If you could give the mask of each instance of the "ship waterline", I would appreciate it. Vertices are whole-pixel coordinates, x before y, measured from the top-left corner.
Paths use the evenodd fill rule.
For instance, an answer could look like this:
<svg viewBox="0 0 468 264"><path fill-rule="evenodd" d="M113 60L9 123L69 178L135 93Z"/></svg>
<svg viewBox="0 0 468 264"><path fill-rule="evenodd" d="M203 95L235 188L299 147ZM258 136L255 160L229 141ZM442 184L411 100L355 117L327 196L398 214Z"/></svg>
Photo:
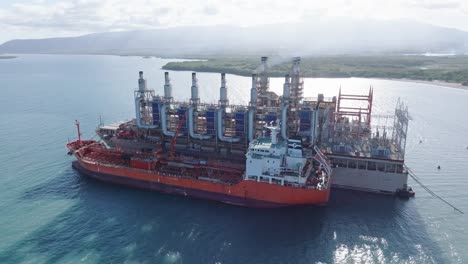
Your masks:
<svg viewBox="0 0 468 264"><path fill-rule="evenodd" d="M356 95L339 92L338 96L326 99L322 93L315 98L305 98L299 57L294 58L290 73L286 75L281 96L269 90L268 57L262 57L258 72L252 73L249 105L230 105L226 75L222 72L218 104L201 103L196 73L192 73L191 96L189 102L175 101L172 95L172 84L168 72L164 72L164 95L157 95L154 90L148 88L142 71L139 72L138 88L134 93L135 117L132 121L99 126L96 132L106 144L88 144L81 141L78 122L78 140L68 145L79 161L75 167L91 176L102 180L166 192L205 198L240 205L273 207L306 204L324 204L328 201L330 186L391 194L408 193L407 172L403 170L406 139L409 117L407 107L399 101L395 111L393 127L373 126L370 121L379 117L372 114L373 104L373 87L368 94ZM339 176L332 183L333 167L339 171ZM373 159L379 162L366 162Z"/></svg>
<svg viewBox="0 0 468 264"><path fill-rule="evenodd" d="M230 186L224 184L208 182L202 182L191 179L176 177L143 171L115 168L98 165L85 162L73 161L73 167L82 173L92 178L106 182L156 191L166 193L217 201L229 204L252 207L265 208L273 208L297 205L313 204L320 205L324 205L328 202L329 196L329 191L321 191L309 189L294 189L282 186L271 186L267 183L259 183L251 181L244 181L238 184Z"/></svg>

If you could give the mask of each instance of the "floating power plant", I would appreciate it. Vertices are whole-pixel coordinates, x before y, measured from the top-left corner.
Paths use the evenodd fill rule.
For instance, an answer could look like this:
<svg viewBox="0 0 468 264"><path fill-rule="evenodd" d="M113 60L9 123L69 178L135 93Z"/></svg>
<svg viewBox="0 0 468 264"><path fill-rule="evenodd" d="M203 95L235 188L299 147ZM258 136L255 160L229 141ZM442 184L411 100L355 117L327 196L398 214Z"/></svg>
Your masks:
<svg viewBox="0 0 468 264"><path fill-rule="evenodd" d="M262 57L260 65L251 77L250 98L248 105L234 105L229 102L227 78L223 72L220 76L219 99L217 104L204 103L200 98L196 72L192 73L190 101L178 101L173 98L171 79L167 71L164 77L164 95L157 95L154 90L148 88L143 72L139 72L138 89L134 92L135 116L131 121L99 126L96 131L105 144L90 141L86 143L74 142L68 147L78 158L75 167L87 174L101 179L125 184L125 180L135 179L132 170L145 170L144 183L138 182L131 185L150 188L154 179L168 174L180 179L187 177L192 180L190 187L175 184L168 188L166 179L158 178L158 182L164 181L166 185L154 189L161 190L183 188L185 193L203 189L200 180L242 188L234 191L211 186L203 195L192 194L205 198L215 193L227 195L229 202L250 206L280 206L298 204L324 204L328 199L330 186L355 190L391 194L399 193L408 194L408 173L404 166L405 149L409 118L407 107L399 100L393 116L373 115L373 88L366 94L346 94L339 91L338 95L328 98L321 94L314 98L304 98L304 84L300 67L301 57L293 57L291 71L285 74L282 96L270 91L268 57ZM86 162L100 163L95 159L102 156L109 162L110 176L101 177L103 168L97 168ZM297 197L289 193L298 188L314 190ZM372 125L379 119L393 120L393 126ZM89 161L81 148L92 148L93 144L99 144L99 148L90 151ZM254 187L238 186L255 181ZM230 191L238 192L233 202ZM279 185L286 189L276 189L270 185ZM114 171L116 166L123 166L121 171ZM124 179L115 178L118 173ZM224 200L218 197L213 200Z"/></svg>
<svg viewBox="0 0 468 264"><path fill-rule="evenodd" d="M282 97L269 90L269 83L267 57L262 57L260 71L252 75L252 84L250 88L250 100L248 105L233 105L229 103L226 75L222 72L219 93L219 99L218 104L210 104L202 103L199 96L198 82L196 73L192 73L191 96L189 102L175 101L172 95L172 87L168 72L165 73L164 96L155 95L154 90L148 89L142 72L140 72L139 83L139 88L135 93L136 120L128 123L138 138L156 140L172 139L177 131L180 121L184 118L177 136L178 147L182 145L184 149L192 149L196 148L220 152L239 153L244 155L249 142L262 135L265 131L264 126L268 124L280 125L280 136L284 139L291 137L301 137L305 143L313 143L317 138L319 131L318 123L320 114L324 115L324 110L333 108L336 103L336 96L331 102L324 101L323 95L319 95L319 100L308 100L303 98L303 82L300 70L300 58L295 58L291 73L286 75ZM108 131L100 134L112 134L116 131ZM111 128L107 126L99 130Z"/></svg>

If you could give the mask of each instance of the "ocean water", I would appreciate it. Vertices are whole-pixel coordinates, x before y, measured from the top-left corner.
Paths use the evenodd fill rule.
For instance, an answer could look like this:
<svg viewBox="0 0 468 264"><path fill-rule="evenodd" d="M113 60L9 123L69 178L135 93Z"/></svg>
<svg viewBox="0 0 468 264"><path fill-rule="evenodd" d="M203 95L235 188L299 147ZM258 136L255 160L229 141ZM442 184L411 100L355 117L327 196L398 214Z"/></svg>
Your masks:
<svg viewBox="0 0 468 264"><path fill-rule="evenodd" d="M375 113L392 114L398 97L407 102L411 115L406 157L407 164L427 186L466 213L460 214L427 193L413 181L408 182L416 191L416 198L405 201L391 197L333 189L329 205L325 207L308 206L279 209L251 209L105 184L85 178L71 168L72 157L66 155L65 143L75 137L74 119L80 119L84 137L92 137L100 115L105 123L129 119L134 116L133 91L137 86L138 70L144 70L149 86L162 94L163 74L161 67L169 60L111 56L20 55L16 59L0 60L0 263L463 263L468 262L468 148L468 91L417 83L366 79L305 79L305 96L314 96L320 92L328 96L336 95L340 85L344 92L366 92L370 85L374 86ZM227 75L231 103L248 102L250 78ZM204 101L216 101L219 93L219 74L199 73L200 94ZM190 72L171 72L175 98L188 99L190 95ZM271 90L281 92L283 79L271 79Z"/></svg>

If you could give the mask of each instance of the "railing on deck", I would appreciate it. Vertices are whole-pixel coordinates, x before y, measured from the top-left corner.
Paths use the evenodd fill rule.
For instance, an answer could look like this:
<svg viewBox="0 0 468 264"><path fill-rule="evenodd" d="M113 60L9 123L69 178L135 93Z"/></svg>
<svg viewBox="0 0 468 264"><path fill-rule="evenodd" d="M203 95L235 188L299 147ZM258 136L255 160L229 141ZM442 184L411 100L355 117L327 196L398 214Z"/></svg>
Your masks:
<svg viewBox="0 0 468 264"><path fill-rule="evenodd" d="M320 163L326 172L330 177L331 174L331 168L327 161L327 159L323 153L320 150L317 146L314 146L314 151L315 149L316 154L314 157L314 159Z"/></svg>

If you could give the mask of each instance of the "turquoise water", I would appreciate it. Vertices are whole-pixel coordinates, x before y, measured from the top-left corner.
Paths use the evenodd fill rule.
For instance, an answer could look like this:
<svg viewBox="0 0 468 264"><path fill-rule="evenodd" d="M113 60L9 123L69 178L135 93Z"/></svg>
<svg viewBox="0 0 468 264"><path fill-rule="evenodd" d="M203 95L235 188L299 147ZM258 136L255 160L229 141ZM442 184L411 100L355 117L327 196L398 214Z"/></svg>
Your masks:
<svg viewBox="0 0 468 264"><path fill-rule="evenodd" d="M0 263L334 263L468 263L468 217L458 213L425 192L412 181L418 197L408 201L368 194L334 190L328 207L306 207L266 210L251 209L109 185L87 179L71 168L72 157L66 155L65 142L75 136L74 119L80 119L85 137L91 137L101 115L105 123L133 118L133 91L137 86L138 70L144 70L150 86L162 94L163 76L160 68L167 60L132 57L103 56L21 55L16 59L0 61ZM407 147L407 163L430 188L468 214L468 117L467 113L468 91L415 83L352 78L348 79L305 79L306 96L313 96L320 92L333 97L341 84L345 92L366 92L370 84L374 86L376 113L391 114L399 96L407 102L412 116ZM248 102L250 78L227 75L231 103ZM207 101L216 101L219 91L219 74L200 73L200 95ZM190 72L171 72L175 98L186 99L190 96ZM282 79L271 79L272 90L281 91Z"/></svg>

